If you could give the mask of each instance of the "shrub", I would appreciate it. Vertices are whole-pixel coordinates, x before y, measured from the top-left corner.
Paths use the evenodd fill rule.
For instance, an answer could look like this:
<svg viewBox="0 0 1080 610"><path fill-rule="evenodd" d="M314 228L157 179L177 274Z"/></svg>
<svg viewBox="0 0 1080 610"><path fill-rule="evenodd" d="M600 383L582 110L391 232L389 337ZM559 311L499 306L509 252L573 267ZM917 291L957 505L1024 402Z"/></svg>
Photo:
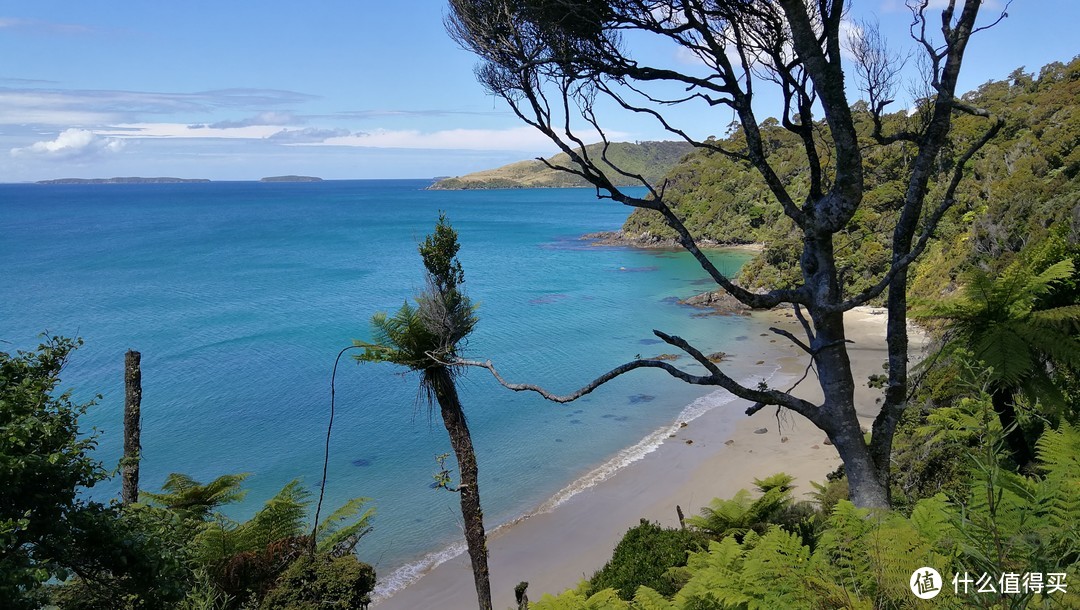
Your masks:
<svg viewBox="0 0 1080 610"><path fill-rule="evenodd" d="M291 564L260 605L261 610L353 610L367 607L370 602L370 594L375 584L375 572L372 566L359 561L352 553L337 558L326 554L305 554Z"/></svg>
<svg viewBox="0 0 1080 610"><path fill-rule="evenodd" d="M615 548L611 560L589 580L589 588L592 593L608 588L615 589L622 599L631 601L640 585L649 587L666 596L673 595L678 589L677 583L666 575L670 568L686 566L689 552L704 550L706 543L704 537L696 532L662 527L643 519L640 524L630 529Z"/></svg>

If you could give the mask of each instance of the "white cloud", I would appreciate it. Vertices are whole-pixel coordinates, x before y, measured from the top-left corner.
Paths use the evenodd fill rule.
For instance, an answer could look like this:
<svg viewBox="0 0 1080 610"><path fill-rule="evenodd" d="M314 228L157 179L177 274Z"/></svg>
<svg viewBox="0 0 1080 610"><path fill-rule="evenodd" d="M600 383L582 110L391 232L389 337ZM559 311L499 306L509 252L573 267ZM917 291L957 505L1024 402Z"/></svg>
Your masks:
<svg viewBox="0 0 1080 610"><path fill-rule="evenodd" d="M551 149L555 147L550 140L536 129L528 126L523 126L500 130L480 129L454 129L431 132L423 132L416 130L378 130L367 133L358 133L346 136L329 138L315 145L357 147L406 149L477 150L500 150L513 151ZM595 134L582 132L579 136L587 140L598 139ZM608 137L619 138L624 134L612 133Z"/></svg>
<svg viewBox="0 0 1080 610"><path fill-rule="evenodd" d="M74 128L70 128L60 133L55 139L36 142L27 147L15 148L10 151L13 156L34 155L52 158L70 158L105 152L115 152L121 150L124 145L123 141L113 138L103 138L89 130Z"/></svg>
<svg viewBox="0 0 1080 610"><path fill-rule="evenodd" d="M219 128L208 125L192 125L184 123L121 123L105 129L96 130L99 134L122 138L192 138L237 139L262 139L270 137L282 130L282 125L253 125Z"/></svg>
<svg viewBox="0 0 1080 610"><path fill-rule="evenodd" d="M57 140L63 139L73 145L87 137L104 138L119 144L126 140L143 139L166 139L187 140L204 139L266 141L281 146L309 146L441 150L530 151L553 151L555 147L550 139L528 125L506 128L502 130L471 130L467 128L429 132L414 130L377 130L370 132L351 132L342 128L322 128L314 127L292 128L275 125L253 125L219 128L209 125L191 125L184 123L121 123L89 132L82 130L70 130L52 143L40 143L18 150L40 152L49 147L58 148ZM595 141L600 139L596 132L583 130L577 135L587 141ZM608 137L613 140L625 139L628 134L621 132L609 132Z"/></svg>

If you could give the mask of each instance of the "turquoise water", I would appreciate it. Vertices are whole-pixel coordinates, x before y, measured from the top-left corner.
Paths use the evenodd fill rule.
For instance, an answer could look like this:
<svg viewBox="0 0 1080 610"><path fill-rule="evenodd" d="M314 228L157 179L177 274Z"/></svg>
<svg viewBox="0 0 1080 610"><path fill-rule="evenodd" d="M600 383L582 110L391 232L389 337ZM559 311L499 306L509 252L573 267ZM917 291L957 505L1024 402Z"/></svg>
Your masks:
<svg viewBox="0 0 1080 610"><path fill-rule="evenodd" d="M745 318L700 318L672 301L709 287L704 274L686 254L590 246L577 238L586 232L619 228L629 211L584 189L449 192L422 190L427 181L336 181L300 184L224 183L167 185L0 185L0 350L34 347L42 330L85 339L63 376L80 400L103 395L82 423L100 429L99 457L111 467L121 454L124 350L143 352L143 488L156 490L168 472L182 471L204 481L225 473L249 472L250 495L230 514L243 519L294 477L318 488L334 357L355 338L368 339L368 320L375 311L396 309L422 287L422 266L415 248L444 209L459 233L467 293L480 305L480 320L465 355L494 361L504 376L566 392L638 354L649 356L677 350L656 342L652 327L683 336L707 351L722 349L749 329ZM558 405L500 388L483 370L472 370L461 380L461 394L477 448L487 525L493 527L534 509L606 460L674 419L705 392L653 371L632 372L574 404ZM456 495L430 488L436 455L452 451L444 429L417 397L417 378L388 365L357 365L349 360L338 370L338 411L332 442L327 501L330 510L352 496L370 496L378 509L374 532L360 544L361 557L375 564L382 578L461 538ZM746 255L715 254L721 268L733 273ZM116 495L119 483L111 482L94 491L99 498ZM410 573L396 572L394 587Z"/></svg>

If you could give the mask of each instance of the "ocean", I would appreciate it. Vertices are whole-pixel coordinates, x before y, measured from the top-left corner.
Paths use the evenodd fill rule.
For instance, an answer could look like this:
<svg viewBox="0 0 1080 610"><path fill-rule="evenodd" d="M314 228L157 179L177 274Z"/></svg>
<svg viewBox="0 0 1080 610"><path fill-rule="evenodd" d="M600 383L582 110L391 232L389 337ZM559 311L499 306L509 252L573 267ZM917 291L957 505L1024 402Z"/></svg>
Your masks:
<svg viewBox="0 0 1080 610"><path fill-rule="evenodd" d="M618 229L630 211L585 189L426 191L426 180L297 183L214 182L201 184L95 185L0 185L0 351L34 348L42 331L85 339L62 376L80 402L101 396L80 423L99 434L98 458L113 469L122 451L123 353L132 348L142 353L143 380L142 487L156 491L169 472L183 472L205 482L225 473L250 473L247 499L226 511L234 519L246 519L287 482L297 478L318 494L334 359L354 339L369 339L371 314L396 310L424 286L417 246L444 210L459 235L466 293L479 305L479 321L464 356L493 361L505 378L567 393L630 358L678 352L652 335L653 328L684 337L705 351L728 350L757 332L747 317L703 317L674 301L713 287L687 253L593 246L578 238L586 232ZM569 405L503 389L482 369L462 376L459 389L476 447L486 524L491 529L533 511L547 509L656 447L668 426L727 401L723 395L682 383L657 370L634 371ZM385 596L462 547L457 495L431 486L439 454L452 453L445 429L417 392L417 377L391 365L360 364L345 358L336 378L337 415L333 432L324 515L352 497L368 497L377 509L373 531L357 548L362 559L376 565ZM710 255L725 272L734 273L749 255L718 251ZM118 477L89 492L104 500L118 495ZM700 372L684 355L674 363Z"/></svg>

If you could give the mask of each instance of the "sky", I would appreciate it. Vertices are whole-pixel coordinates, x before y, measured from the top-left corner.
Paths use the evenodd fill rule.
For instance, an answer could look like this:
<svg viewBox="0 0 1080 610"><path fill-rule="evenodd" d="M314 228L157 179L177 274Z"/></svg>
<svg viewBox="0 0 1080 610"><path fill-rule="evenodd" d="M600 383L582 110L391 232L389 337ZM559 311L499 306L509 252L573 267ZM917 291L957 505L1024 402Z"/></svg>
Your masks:
<svg viewBox="0 0 1080 610"><path fill-rule="evenodd" d="M502 101L486 93L472 75L477 59L450 39L443 26L445 0L321 0L289 3L272 0L153 2L129 0L0 0L0 182L22 182L67 177L157 176L243 181L289 173L332 179L424 178L462 174L556 152L549 140L517 119ZM1080 3L1073 0L1013 0L1006 20L977 36L968 48L960 89L968 90L1024 66L1033 73L1050 61L1067 61L1080 51L1073 30L1080 21ZM898 49L904 47L910 16L902 0L853 0L850 14L853 23L873 18ZM654 123L602 106L605 131L621 140L671 139ZM731 115L694 107L676 114L699 136L723 135ZM693 60L669 49L643 45L633 51L691 69ZM988 0L983 20L999 15L1004 0ZM761 99L761 117L778 112L771 99Z"/></svg>

